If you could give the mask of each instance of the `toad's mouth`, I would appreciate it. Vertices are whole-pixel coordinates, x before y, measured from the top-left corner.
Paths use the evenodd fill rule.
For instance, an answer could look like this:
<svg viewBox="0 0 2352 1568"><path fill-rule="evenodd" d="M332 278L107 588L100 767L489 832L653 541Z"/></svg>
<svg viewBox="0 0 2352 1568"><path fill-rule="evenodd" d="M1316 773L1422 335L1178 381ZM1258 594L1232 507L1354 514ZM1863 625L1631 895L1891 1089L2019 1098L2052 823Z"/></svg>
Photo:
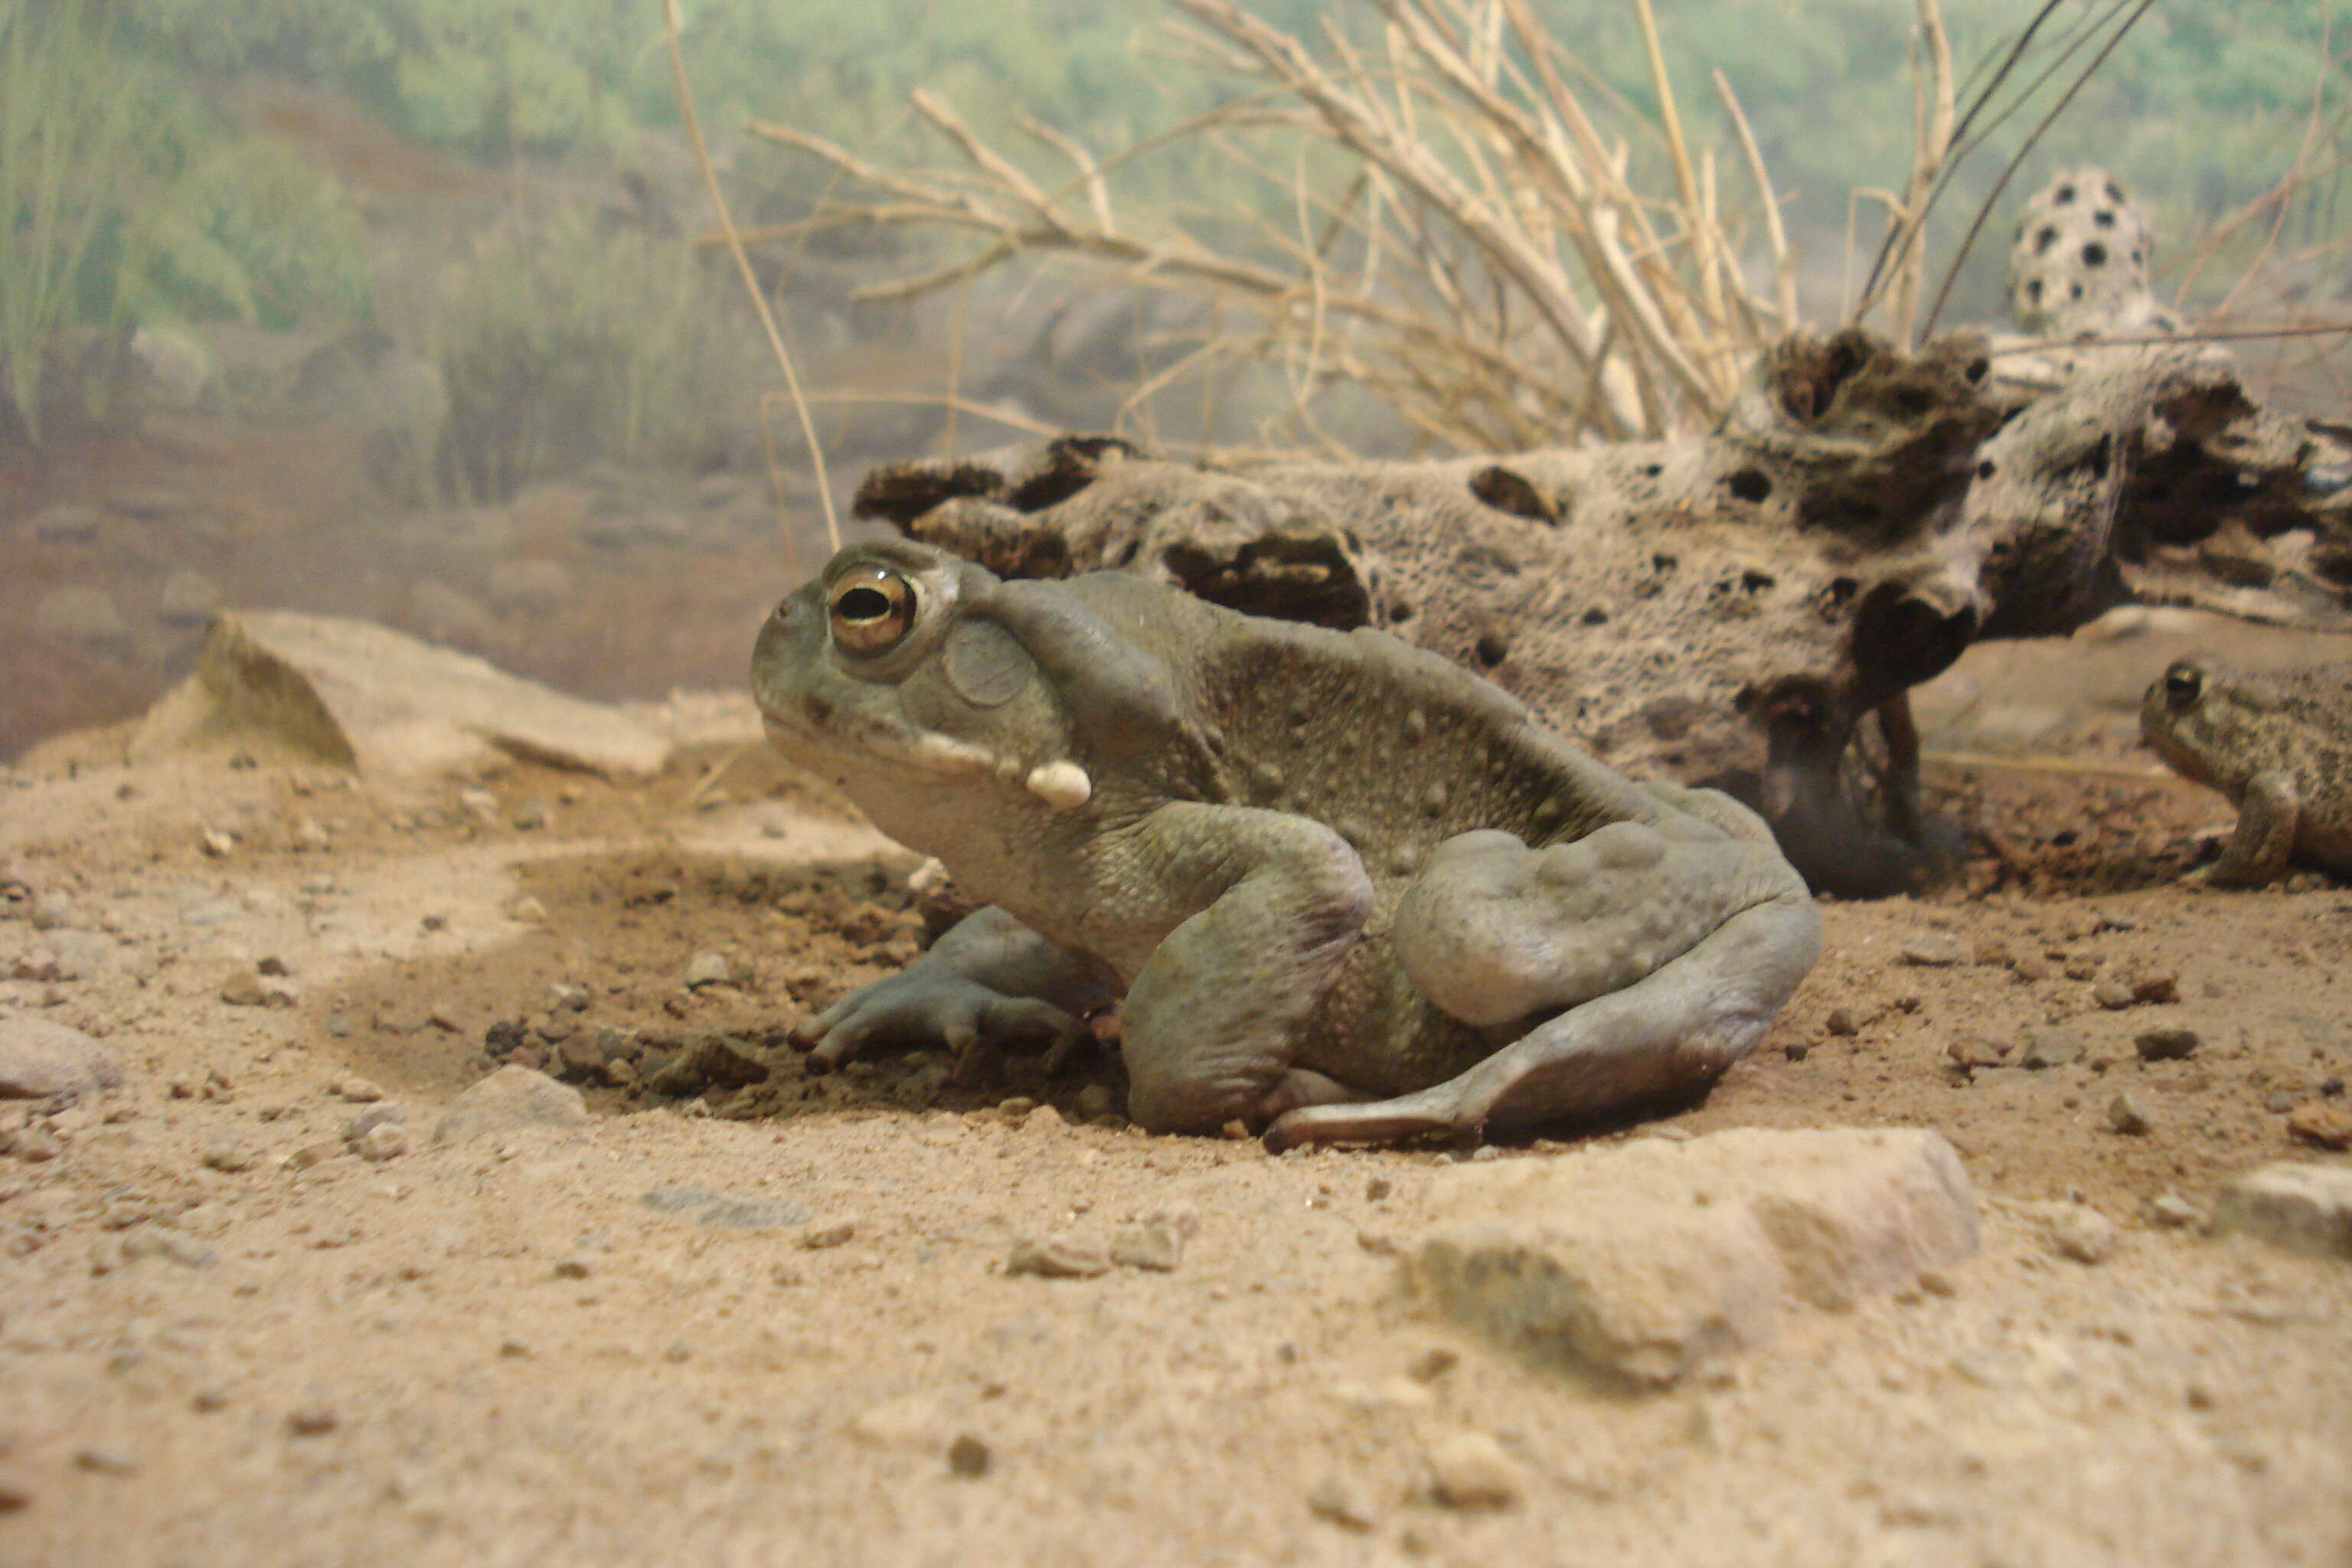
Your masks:
<svg viewBox="0 0 2352 1568"><path fill-rule="evenodd" d="M757 699L766 739L773 749L789 758L813 764L838 764L849 758L862 756L940 774L1005 773L1014 777L1026 771L1025 764L885 713L843 710L821 697L809 695L785 705Z"/></svg>

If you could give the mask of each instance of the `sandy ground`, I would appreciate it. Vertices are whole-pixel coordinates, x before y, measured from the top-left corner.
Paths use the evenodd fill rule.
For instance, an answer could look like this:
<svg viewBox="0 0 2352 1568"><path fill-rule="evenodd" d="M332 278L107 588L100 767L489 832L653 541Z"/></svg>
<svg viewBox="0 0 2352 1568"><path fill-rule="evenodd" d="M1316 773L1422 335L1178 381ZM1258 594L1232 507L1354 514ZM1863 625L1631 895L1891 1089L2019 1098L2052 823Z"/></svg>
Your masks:
<svg viewBox="0 0 2352 1568"><path fill-rule="evenodd" d="M520 765L395 792L258 750L124 767L103 732L50 746L0 779L0 1000L103 1037L128 1081L68 1107L0 1105L0 1563L1608 1563L2352 1564L2352 1269L2159 1218L2153 1199L2202 1210L2227 1177L2276 1158L2346 1162L2289 1136L2296 1107L2351 1104L2352 891L2313 876L2263 893L2198 892L2175 883L2227 808L2129 748L2117 703L2168 657L2162 629L2052 651L2025 677L2008 650L1987 650L1923 702L1947 752L2031 744L2029 759L1935 770L1940 803L1985 834L1949 889L1919 899L1827 906L1827 955L1759 1049L1666 1136L1738 1127L1934 1127L1960 1149L1983 1207L1984 1249L1939 1284L1798 1320L1771 1344L1662 1394L1602 1394L1441 1325L1399 1282L1442 1149L1267 1155L1250 1142L1145 1137L1118 1123L1114 1066L1013 1060L977 1085L921 1053L807 1079L779 1031L917 950L903 856L762 757L698 757L627 789ZM587 1123L436 1143L441 1113L500 1060L567 1067L610 1080L586 1086ZM1006 1272L1020 1239L1096 1241L1155 1213L1198 1223L1177 1268L1052 1280ZM1454 1508L1433 1493L1431 1453L1464 1429L1497 1440L1517 1480L1504 1507ZM2050 1204L2088 1205L2117 1227L2112 1254L2084 1264L2053 1247ZM366 1160L341 1134L388 1101L402 1108L402 1152ZM2137 1037L2176 1025L2198 1038L2186 1058L2143 1061ZM258 963L284 1005L232 1005L223 987ZM678 1076L715 1032L733 1040L709 1087ZM1503 1148L1501 1159L1555 1159L1568 1132ZM2148 1130L2113 1129L2126 1094Z"/></svg>

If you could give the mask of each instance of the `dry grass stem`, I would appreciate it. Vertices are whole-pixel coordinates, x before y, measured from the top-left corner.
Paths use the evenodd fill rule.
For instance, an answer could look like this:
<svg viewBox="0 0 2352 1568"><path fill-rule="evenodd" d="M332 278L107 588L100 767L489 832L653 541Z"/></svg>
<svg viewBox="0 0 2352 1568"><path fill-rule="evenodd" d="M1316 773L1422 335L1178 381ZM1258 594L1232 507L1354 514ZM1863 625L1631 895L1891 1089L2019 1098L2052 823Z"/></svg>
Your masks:
<svg viewBox="0 0 2352 1568"><path fill-rule="evenodd" d="M1229 0L1171 0L1176 58L1242 80L1248 94L1127 150L1100 157L1061 132L1024 121L1022 131L1074 173L1057 184L1030 171L933 94L917 93L913 110L954 152L942 166L890 169L793 126L754 122L752 133L818 158L861 194L824 205L803 223L747 232L746 242L767 243L828 227L867 225L968 241L913 273L862 285L856 298L904 300L954 287L1016 259L1074 265L1119 283L1186 295L1199 302L1206 336L1139 376L1121 422L1149 422L1152 399L1192 376L1208 385L1233 366L1262 362L1281 374L1286 407L1261 434L1271 444L1341 450L1322 422L1321 395L1345 382L1385 401L1434 449L1483 450L1576 440L1659 437L1715 426L1731 411L1745 366L1761 346L1796 325L1793 268L1769 177L1727 83L1717 81L1762 220L1720 191L1716 151L1693 144L1671 92L1647 0L1635 0L1661 108L1649 113L1588 88L1582 66L1534 22L1526 0L1376 0L1376 31L1326 18L1313 47ZM1257 229L1133 207L1118 213L1112 188L1119 171L1145 152L1187 143L1218 154L1267 184Z"/></svg>

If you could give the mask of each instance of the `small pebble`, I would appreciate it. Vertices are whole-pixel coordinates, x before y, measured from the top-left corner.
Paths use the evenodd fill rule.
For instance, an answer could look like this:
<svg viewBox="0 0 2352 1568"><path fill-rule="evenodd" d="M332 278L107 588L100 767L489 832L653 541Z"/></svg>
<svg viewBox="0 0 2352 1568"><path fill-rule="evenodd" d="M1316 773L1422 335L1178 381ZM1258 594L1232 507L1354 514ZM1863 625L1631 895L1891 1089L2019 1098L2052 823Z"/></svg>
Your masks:
<svg viewBox="0 0 2352 1568"><path fill-rule="evenodd" d="M14 1134L13 1152L18 1159L28 1163L40 1163L58 1158L63 1153L63 1143L55 1135L43 1129L34 1127L25 1129Z"/></svg>
<svg viewBox="0 0 2352 1568"><path fill-rule="evenodd" d="M2093 986L2092 998L2102 1007L2110 1010L2121 1010L2132 1006L2138 1000L2132 988L2114 979L2102 979Z"/></svg>
<svg viewBox="0 0 2352 1568"><path fill-rule="evenodd" d="M2051 1215L2049 1234L2053 1249L2062 1258L2086 1265L2101 1264L2113 1253L2117 1237L2113 1224L2086 1205L2068 1204L2055 1206L2055 1212Z"/></svg>
<svg viewBox="0 0 2352 1568"><path fill-rule="evenodd" d="M316 1436L332 1432L339 1426L339 1416L332 1407L322 1402L313 1400L297 1407L287 1415L286 1425L289 1434L299 1436Z"/></svg>
<svg viewBox="0 0 2352 1568"><path fill-rule="evenodd" d="M688 989L698 989L709 986L731 984L733 977L732 968L728 959L721 953L705 951L695 955L685 971L684 983Z"/></svg>
<svg viewBox="0 0 2352 1568"><path fill-rule="evenodd" d="M977 1479L987 1474L992 1459L991 1452L985 1442L969 1432L959 1435L948 1447L947 1459L950 1474L961 1479Z"/></svg>
<svg viewBox="0 0 2352 1568"><path fill-rule="evenodd" d="M1959 941L1948 932L1927 931L1915 934L1903 942L1900 952L1904 962L1916 966L1945 967L1962 963L1968 956Z"/></svg>
<svg viewBox="0 0 2352 1568"><path fill-rule="evenodd" d="M365 1078L345 1077L336 1079L331 1086L331 1092L344 1100L355 1103L372 1103L383 1100L386 1094L382 1088Z"/></svg>
<svg viewBox="0 0 2352 1568"><path fill-rule="evenodd" d="M72 1457L76 1468L90 1473L119 1477L131 1475L137 1468L136 1460L126 1451L110 1447L92 1445L77 1449Z"/></svg>
<svg viewBox="0 0 2352 1568"><path fill-rule="evenodd" d="M2050 1028L2038 1028L2028 1031L2026 1046L2020 1058L2020 1064L2030 1070L2043 1070L2078 1061L2086 1054L2087 1047L2083 1037L2068 1030Z"/></svg>
<svg viewBox="0 0 2352 1568"><path fill-rule="evenodd" d="M1056 1236L1041 1238L1024 1237L1014 1241L1003 1270L1008 1277L1027 1275L1048 1279L1092 1278L1108 1272L1112 1264L1105 1249Z"/></svg>
<svg viewBox="0 0 2352 1568"><path fill-rule="evenodd" d="M1440 1503L1460 1510L1497 1510L1508 1508L1519 1502L1524 1489L1519 1468L1494 1437L1479 1431L1455 1431L1438 1439L1427 1450L1434 1493Z"/></svg>
<svg viewBox="0 0 2352 1568"><path fill-rule="evenodd" d="M1377 1521L1356 1489L1336 1475L1325 1475L1307 1490L1306 1504L1310 1513L1316 1517L1343 1529L1360 1533L1369 1532L1376 1528Z"/></svg>
<svg viewBox="0 0 2352 1568"><path fill-rule="evenodd" d="M1020 1124L1024 1131L1034 1132L1054 1131L1066 1129L1067 1123L1058 1110L1050 1104L1039 1104L1021 1119Z"/></svg>
<svg viewBox="0 0 2352 1568"><path fill-rule="evenodd" d="M2352 1150L2352 1112L2323 1100L2313 1100L2295 1107L2286 1117L2286 1130L2291 1138L2327 1150L2336 1151Z"/></svg>
<svg viewBox="0 0 2352 1568"><path fill-rule="evenodd" d="M1836 1037L1853 1037L1857 1032L1857 1024L1849 1010L1843 1007L1831 1009L1824 1020L1823 1027L1828 1034Z"/></svg>
<svg viewBox="0 0 2352 1568"><path fill-rule="evenodd" d="M2107 1114L2109 1127L2116 1132L2129 1136L2143 1136L2152 1130L2153 1123L2147 1112L2132 1094L2124 1092L2116 1094L2109 1104Z"/></svg>
<svg viewBox="0 0 2352 1568"><path fill-rule="evenodd" d="M2159 1228L2182 1229L2193 1227L2203 1222L2204 1215L2197 1206L2173 1194L2166 1193L2147 1200L2142 1206L2142 1214L2148 1223Z"/></svg>
<svg viewBox="0 0 2352 1568"><path fill-rule="evenodd" d="M1184 1240L1177 1226L1163 1220L1156 1219L1121 1227L1113 1237L1108 1254L1111 1262L1120 1266L1159 1272L1171 1272L1180 1266Z"/></svg>
<svg viewBox="0 0 2352 1568"><path fill-rule="evenodd" d="M404 1154L409 1148L408 1134L404 1127L394 1122L383 1122L371 1127L349 1145L362 1159L376 1163L385 1162Z"/></svg>
<svg viewBox="0 0 2352 1568"><path fill-rule="evenodd" d="M2196 1029L2181 1025L2168 1025L2152 1027L2139 1032L2135 1042L2137 1050L2142 1059L2153 1061L2186 1058L2195 1053L2201 1043L2201 1037Z"/></svg>
<svg viewBox="0 0 2352 1568"><path fill-rule="evenodd" d="M250 969L240 969L231 973L224 982L219 992L219 999L226 1005L241 1006L260 1006L266 1003L268 994L261 975Z"/></svg>
<svg viewBox="0 0 2352 1568"><path fill-rule="evenodd" d="M2011 965L2011 972L2020 982L2038 982L2047 979L2053 972L2052 964L2044 956L2032 953L2026 953L2019 956Z"/></svg>
<svg viewBox="0 0 2352 1568"><path fill-rule="evenodd" d="M845 1221L804 1232L799 1239L799 1247L808 1250L820 1250L839 1247L853 1239L857 1232L855 1222Z"/></svg>
<svg viewBox="0 0 2352 1568"><path fill-rule="evenodd" d="M205 1166L223 1173L233 1173L247 1170L254 1163L254 1157L233 1131L214 1134L207 1142L201 1161Z"/></svg>
<svg viewBox="0 0 2352 1568"><path fill-rule="evenodd" d="M2142 1004L2167 1005L2179 1002L2178 976L2167 971L2142 976L2133 984L2132 992L2135 1000Z"/></svg>
<svg viewBox="0 0 2352 1568"><path fill-rule="evenodd" d="M303 1171L334 1159L345 1152L341 1140L322 1139L299 1146L285 1156L283 1163L288 1169Z"/></svg>
<svg viewBox="0 0 2352 1568"><path fill-rule="evenodd" d="M553 1275L560 1279L581 1279L588 1278L593 1271L593 1264L585 1258L574 1256L559 1260L553 1267Z"/></svg>

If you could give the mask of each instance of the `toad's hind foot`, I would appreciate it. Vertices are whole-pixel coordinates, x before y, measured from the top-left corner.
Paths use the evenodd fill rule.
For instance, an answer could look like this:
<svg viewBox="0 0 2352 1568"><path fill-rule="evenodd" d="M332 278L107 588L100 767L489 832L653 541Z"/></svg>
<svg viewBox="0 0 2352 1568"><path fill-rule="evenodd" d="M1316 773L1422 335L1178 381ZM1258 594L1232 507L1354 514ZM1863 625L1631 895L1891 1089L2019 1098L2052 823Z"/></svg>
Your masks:
<svg viewBox="0 0 2352 1568"><path fill-rule="evenodd" d="M1810 899L1801 891L1766 900L1736 915L1697 945L1634 984L1571 1007L1452 1079L1406 1096L1361 1103L1307 1105L1282 1113L1265 1134L1267 1146L1276 1151L1304 1143L1384 1142L1433 1131L1478 1136L1489 1127L1594 1116L1705 1088L1748 1052L1819 953L1821 920Z"/></svg>

